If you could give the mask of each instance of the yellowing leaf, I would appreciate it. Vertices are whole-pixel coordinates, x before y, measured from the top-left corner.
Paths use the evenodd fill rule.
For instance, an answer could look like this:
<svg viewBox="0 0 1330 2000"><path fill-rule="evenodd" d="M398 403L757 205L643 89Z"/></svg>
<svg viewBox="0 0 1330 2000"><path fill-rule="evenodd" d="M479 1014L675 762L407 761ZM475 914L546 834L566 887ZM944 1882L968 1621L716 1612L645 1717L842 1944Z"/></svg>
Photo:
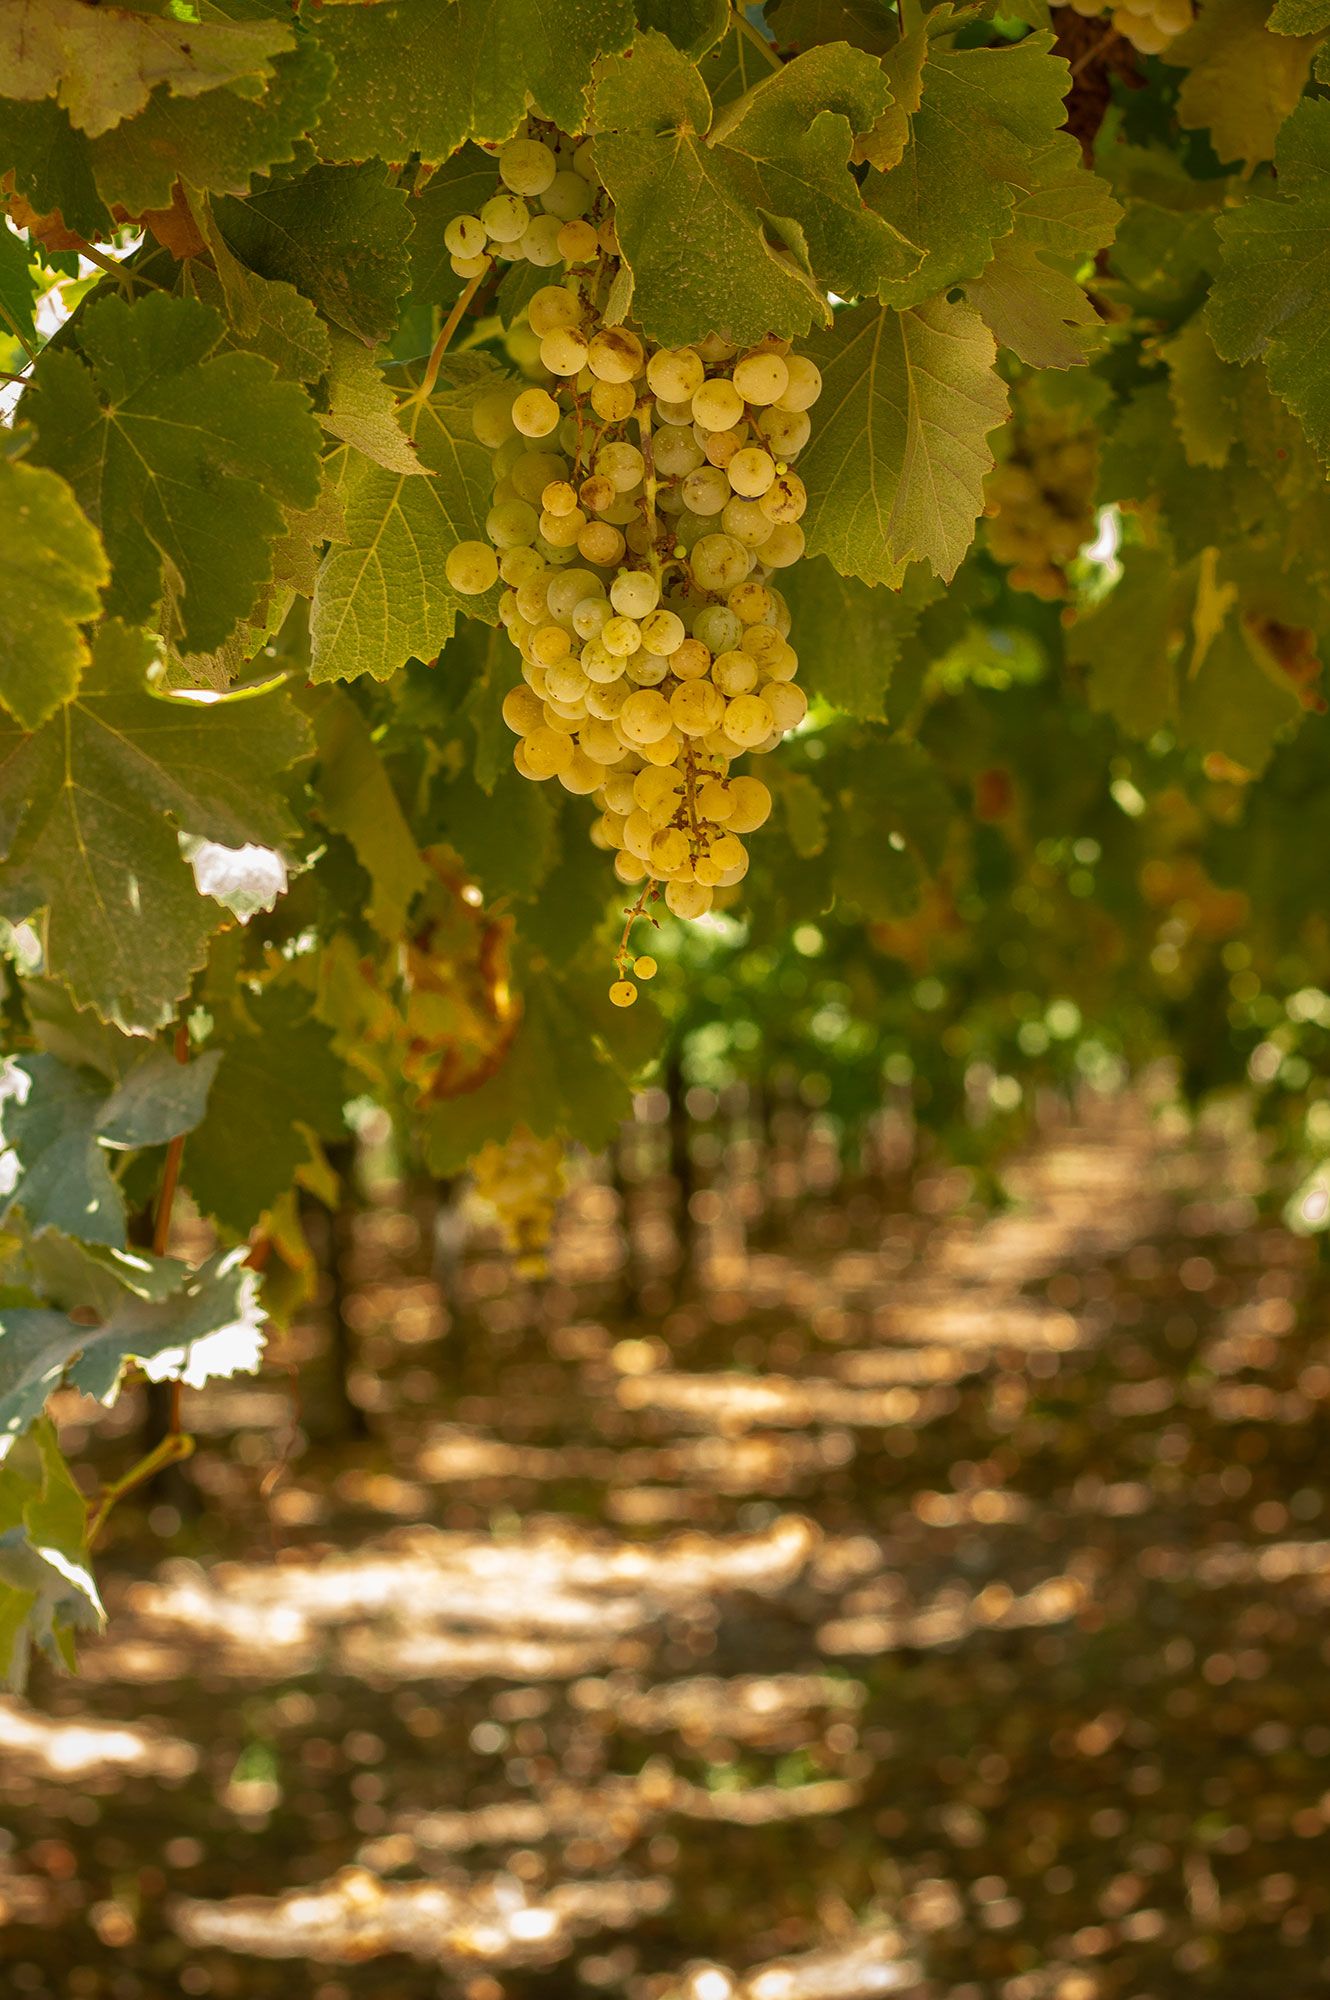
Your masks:
<svg viewBox="0 0 1330 2000"><path fill-rule="evenodd" d="M0 549L0 699L19 723L33 729L74 693L88 655L80 624L96 615L109 569L99 535L77 504L68 486L53 471L0 459L0 515L6 526Z"/></svg>
<svg viewBox="0 0 1330 2000"><path fill-rule="evenodd" d="M1248 170L1274 155L1279 128L1299 103L1321 35L1272 34L1266 24L1267 0L1207 0L1194 25L1164 51L1163 60L1187 70L1178 98L1178 115L1184 127L1208 129L1220 161L1241 161Z"/></svg>
<svg viewBox="0 0 1330 2000"><path fill-rule="evenodd" d="M24 101L56 96L75 126L94 137L143 109L152 90L162 84L178 96L195 97L223 86L244 83L253 88L272 73L272 58L293 45L294 27L279 21L186 21L93 4L93 0L0 0L0 74L6 96Z"/></svg>

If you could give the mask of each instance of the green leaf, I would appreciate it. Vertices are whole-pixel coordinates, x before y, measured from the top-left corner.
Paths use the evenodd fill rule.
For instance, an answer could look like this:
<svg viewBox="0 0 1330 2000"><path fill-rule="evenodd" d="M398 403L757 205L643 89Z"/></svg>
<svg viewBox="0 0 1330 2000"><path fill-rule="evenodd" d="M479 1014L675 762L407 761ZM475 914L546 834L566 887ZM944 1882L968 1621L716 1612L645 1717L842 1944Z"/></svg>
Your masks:
<svg viewBox="0 0 1330 2000"><path fill-rule="evenodd" d="M458 852L482 888L492 897L504 894L524 898L536 895L554 859L555 815L547 789L519 777L509 760L490 792L483 791L471 772L465 771L434 790L431 818L435 836L444 840Z"/></svg>
<svg viewBox="0 0 1330 2000"><path fill-rule="evenodd" d="M211 1048L194 1059L181 1063L170 1049L158 1045L144 1052L115 1086L102 1107L96 1128L102 1144L123 1150L162 1145L195 1129L204 1115L211 1084L222 1055Z"/></svg>
<svg viewBox="0 0 1330 2000"><path fill-rule="evenodd" d="M269 365L254 355L216 352L224 327L219 315L200 303L151 293L133 304L109 297L90 305L77 323L83 355L49 349L41 356L24 410L37 424L36 457L67 477L85 511L102 530L113 572L107 608L136 622L149 619L170 582L185 648L199 651L223 642L271 575L271 545L286 525L281 506L310 507L319 496L319 428L298 385L275 380Z"/></svg>
<svg viewBox="0 0 1330 2000"><path fill-rule="evenodd" d="M246 1247L217 1254L195 1272L179 1266L183 1282L167 1299L146 1300L127 1294L100 1326L90 1327L51 1309L0 1307L0 1449L39 1415L48 1395L63 1382L109 1406L116 1398L125 1366L135 1360L151 1380L179 1380L195 1388L214 1378L258 1369L263 1351L263 1318L258 1301L258 1275L245 1265Z"/></svg>
<svg viewBox="0 0 1330 2000"><path fill-rule="evenodd" d="M324 12L318 24L319 42L336 60L339 88L322 113L313 138L321 153L330 159L357 160L373 155L399 164L416 154L429 166L445 161L468 138L497 142L511 135L532 107L568 132L581 131L586 123L585 95L596 56L625 47L634 30L629 0L460 0L441 8L437 0L390 0L390 4Z"/></svg>
<svg viewBox="0 0 1330 2000"><path fill-rule="evenodd" d="M1268 28L1276 34L1299 36L1319 33L1330 27L1330 0L1278 0L1267 21Z"/></svg>
<svg viewBox="0 0 1330 2000"><path fill-rule="evenodd" d="M1281 133L1277 154L1278 195L1254 194L1219 224L1225 257L1212 293L1206 317L1220 357L1233 363L1263 358L1272 391L1296 413L1319 456L1330 462L1330 357L1324 337L1326 297L1330 296L1330 102L1308 99L1300 105Z"/></svg>
<svg viewBox="0 0 1330 2000"><path fill-rule="evenodd" d="M70 1664L74 1632L98 1628L104 1620L103 1608L87 1565L87 1504L60 1453L53 1424L41 1419L0 1467L0 1674L11 1691L23 1691L34 1644L58 1666Z"/></svg>
<svg viewBox="0 0 1330 2000"><path fill-rule="evenodd" d="M810 339L808 351L822 370L825 391L816 407L812 439L799 460L810 500L804 524L810 554L824 554L841 574L896 587L906 563L925 559L938 575L951 578L969 546L983 501L983 482L994 461L985 439L1006 417L1008 397L994 370L995 344L972 307L938 299L903 314L869 303L838 313L831 329Z"/></svg>
<svg viewBox="0 0 1330 2000"><path fill-rule="evenodd" d="M399 420L400 402L385 380L373 354L348 335L338 333L333 336L331 362L327 380L328 412L319 418L325 430L391 473L423 476L427 471Z"/></svg>
<svg viewBox="0 0 1330 2000"><path fill-rule="evenodd" d="M1186 129L1207 129L1220 161L1240 161L1249 168L1274 156L1280 127L1297 105L1308 80L1319 36L1270 33L1266 25L1267 0L1207 0L1194 25L1165 49L1161 60L1187 70L1178 95L1178 119Z"/></svg>
<svg viewBox="0 0 1330 2000"><path fill-rule="evenodd" d="M475 214L500 186L495 159L480 148L467 144L434 173L420 191L412 193L408 207L413 226L408 248L411 299L445 311L459 296L465 282L454 272L443 234L448 224L459 214ZM529 273L544 274L520 259L509 267L508 279Z"/></svg>
<svg viewBox="0 0 1330 2000"><path fill-rule="evenodd" d="M1169 369L1169 392L1179 433L1189 464L1219 469L1225 465L1241 433L1241 395L1244 379L1241 369L1219 358L1201 317L1194 317L1160 349Z"/></svg>
<svg viewBox="0 0 1330 2000"><path fill-rule="evenodd" d="M264 277L290 283L310 298L327 318L370 345L389 336L397 323L398 303L410 280L406 249L412 223L406 193L392 183L381 163L370 161L363 165L315 164L302 173L277 176L245 198L219 197L212 206L222 234L241 261Z"/></svg>
<svg viewBox="0 0 1330 2000"><path fill-rule="evenodd" d="M824 291L861 292L906 275L919 259L891 226L866 212L849 168L854 134L869 127L889 99L880 69L867 55L845 47L820 48L770 74L712 122L712 103L697 68L662 35L640 35L630 55L602 64L596 94L596 163L616 206L616 228L631 280L631 310L650 335L665 343L682 343L714 328L742 344L771 332L796 335L829 318ZM676 232L662 227L660 201L663 186L676 213L688 216L690 255L681 260Z"/></svg>
<svg viewBox="0 0 1330 2000"><path fill-rule="evenodd" d="M335 489L345 513L345 544L332 548L321 566L311 615L312 671L316 682L364 675L388 679L410 658L433 659L452 633L459 610L473 616L496 615L498 586L481 599L459 597L446 580L445 559L459 540L483 538L493 479L489 452L473 437L469 413L478 391L496 378L491 373L464 373L457 387L443 389L413 413L413 435L427 478L390 473L348 449L334 459Z"/></svg>
<svg viewBox="0 0 1330 2000"><path fill-rule="evenodd" d="M1178 572L1162 550L1130 549L1123 558L1123 575L1103 604L1076 622L1068 636L1068 657L1087 669L1092 706L1111 715L1128 735L1145 740L1167 726L1181 742L1204 752L1218 751L1255 773L1268 762L1277 734L1302 716L1296 689L1253 645L1247 622L1240 614L1237 585L1220 577L1212 549Z"/></svg>
<svg viewBox="0 0 1330 2000"><path fill-rule="evenodd" d="M279 21L189 21L103 8L91 0L43 0L35 9L28 0L0 0L0 71L8 97L30 101L56 96L75 126L93 137L142 110L159 84L178 97L194 98L223 86L242 85L251 95L273 74L272 58L292 46L294 27Z"/></svg>
<svg viewBox="0 0 1330 2000"><path fill-rule="evenodd" d="M280 691L209 704L152 694L143 685L152 650L142 636L112 622L101 629L80 695L32 736L0 728L0 907L16 921L48 908L48 968L85 1005L131 1032L153 1031L167 1021L201 963L218 909L196 893L189 867L180 856L177 829L233 845L278 843L294 831L278 778L308 749L305 727Z"/></svg>
<svg viewBox="0 0 1330 2000"><path fill-rule="evenodd" d="M659 1024L650 1000L643 993L627 1019L609 1003L603 964L592 969L575 966L557 975L552 967L537 967L525 992L523 1021L502 1070L478 1090L442 1103L431 1112L424 1141L431 1171L443 1175L457 1173L489 1139L504 1140L521 1124L542 1138L560 1132L595 1149L609 1142L633 1102L629 1079L655 1041Z"/></svg>
<svg viewBox="0 0 1330 2000"><path fill-rule="evenodd" d="M348 838L374 889L368 911L370 921L389 940L402 937L410 902L426 885L429 875L385 769L369 727L350 695L328 688L315 697L313 716L319 766L314 785L321 817L335 831Z"/></svg>
<svg viewBox="0 0 1330 2000"><path fill-rule="evenodd" d="M0 699L19 723L33 729L75 692L89 654L80 626L100 610L100 593L110 575L100 536L79 508L68 486L55 473L19 462L0 460L0 514L6 525L0 560Z"/></svg>
<svg viewBox="0 0 1330 2000"><path fill-rule="evenodd" d="M228 1042L211 1091L207 1114L185 1154L185 1180L201 1209L241 1236L287 1191L309 1156L308 1134L332 1140L344 1132L343 1107L348 1091L343 1067L333 1051L330 1032L310 1014L307 995L292 987L270 986L245 1001L246 1018Z"/></svg>
<svg viewBox="0 0 1330 2000"><path fill-rule="evenodd" d="M333 85L333 63L306 37L295 50L276 57L267 86L253 97L224 88L186 105L164 88L156 89L143 112L88 143L89 163L102 199L133 214L169 207L177 179L195 190L246 195L256 176L293 159L301 139Z"/></svg>
<svg viewBox="0 0 1330 2000"><path fill-rule="evenodd" d="M800 682L810 696L817 695L853 717L884 722L892 673L904 644L914 631L922 607L939 589L922 567L911 569L903 589L876 588L854 577L842 577L825 557L815 557L792 566L782 577L782 589L794 618L791 639L800 657Z"/></svg>
<svg viewBox="0 0 1330 2000"><path fill-rule="evenodd" d="M1076 275L1094 251L1111 241L1121 211L1102 180L1083 166L1077 146L1065 135L1060 135L1029 163L1028 171L1017 182L1012 231L994 244L992 258L980 276L966 283L966 296L989 327L999 345L1010 349L1031 367L1063 369L1084 363L1102 331L1102 321Z"/></svg>
<svg viewBox="0 0 1330 2000"><path fill-rule="evenodd" d="M0 215L0 331L17 332L31 346L35 346L38 338L32 314L41 288L32 263L32 252L27 244Z"/></svg>
<svg viewBox="0 0 1330 2000"><path fill-rule="evenodd" d="M800 858L811 859L821 855L826 848L829 811L828 802L817 784L806 773L791 772L781 775L775 787L791 846Z"/></svg>
<svg viewBox="0 0 1330 2000"><path fill-rule="evenodd" d="M53 1229L86 1242L125 1248L126 1210L103 1148L133 1149L164 1144L199 1124L220 1053L211 1051L192 1063L180 1064L168 1049L155 1047L145 1050L108 1092L105 1078L46 1053L14 1060L10 1075L26 1078L25 1096L11 1097L3 1112L4 1134L19 1167L8 1205L21 1209L31 1229Z"/></svg>
<svg viewBox="0 0 1330 2000"><path fill-rule="evenodd" d="M914 304L981 273L993 254L995 243L1012 229L1017 194L1036 185L1044 169L1035 167L1062 125L1069 74L1066 62L1050 53L1053 36L1045 31L1003 48L953 49L932 45L922 72L922 99L909 121L911 142L899 164L885 174L870 174L863 191L866 202L924 252L922 263L902 282L882 284L879 295L897 306ZM1065 136L1055 156L1064 179L1063 155L1079 157L1075 142Z"/></svg>
<svg viewBox="0 0 1330 2000"><path fill-rule="evenodd" d="M730 17L726 0L636 0L635 14L640 29L663 32L686 53L696 59L706 54L726 32Z"/></svg>
<svg viewBox="0 0 1330 2000"><path fill-rule="evenodd" d="M87 1241L124 1247L126 1219L124 1203L96 1134L107 1093L104 1081L88 1071L70 1068L51 1055L37 1055L14 1061L10 1072L26 1078L27 1090L22 1102L11 1097L3 1108L4 1136L16 1154L19 1168L9 1204L21 1208L32 1229L52 1228Z"/></svg>
<svg viewBox="0 0 1330 2000"><path fill-rule="evenodd" d="M109 236L114 226L109 212L98 193L92 174L88 140L72 128L65 112L53 101L23 103L0 95L0 171L13 172L15 189L40 216L58 211L67 227L91 241Z"/></svg>
<svg viewBox="0 0 1330 2000"><path fill-rule="evenodd" d="M855 905L869 918L892 920L916 906L923 878L940 868L956 813L956 802L929 755L916 744L896 739L875 742L855 755L837 775L841 782L832 827L833 881L837 897Z"/></svg>

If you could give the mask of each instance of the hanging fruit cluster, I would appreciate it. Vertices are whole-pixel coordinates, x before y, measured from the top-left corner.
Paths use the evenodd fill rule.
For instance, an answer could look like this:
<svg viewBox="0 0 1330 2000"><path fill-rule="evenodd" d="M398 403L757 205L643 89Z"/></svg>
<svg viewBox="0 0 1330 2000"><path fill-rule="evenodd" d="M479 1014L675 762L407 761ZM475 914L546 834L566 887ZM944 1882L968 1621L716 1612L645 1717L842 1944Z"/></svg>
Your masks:
<svg viewBox="0 0 1330 2000"><path fill-rule="evenodd" d="M591 796L600 809L591 838L613 854L619 880L639 887L610 996L628 1006L652 961L630 958L631 920L658 898L679 918L699 918L749 867L743 838L768 818L772 796L760 778L734 770L740 756L770 752L806 715L786 604L773 579L802 556L805 488L793 464L808 441L821 379L815 363L774 337L744 351L714 333L685 348L661 348L605 316L620 263L611 205L595 171L593 144L537 127L505 144L497 159L502 188L476 215L455 217L445 235L457 274L478 280L493 258L561 269L526 306L544 381L492 390L475 402L473 428L493 454L495 482L485 541L461 542L447 558L448 581L461 594L480 594L502 579L501 618L522 660L522 678L503 703L521 775Z"/></svg>
<svg viewBox="0 0 1330 2000"><path fill-rule="evenodd" d="M1132 4L1119 4L1106 11L1097 0L1068 0L1074 12L1086 18L1100 17L1107 11L1112 31L1121 36L1142 54L1158 54L1193 24L1196 14L1191 0L1132 0Z"/></svg>
<svg viewBox="0 0 1330 2000"><path fill-rule="evenodd" d="M989 476L985 486L985 539L994 558L1008 568L1010 585L1050 601L1070 595L1066 566L1096 534L1095 494L1098 468L1097 435L1074 411L1045 407L1031 395L1016 400L1017 419L1012 427L1010 453Z"/></svg>
<svg viewBox="0 0 1330 2000"><path fill-rule="evenodd" d="M506 1246L513 1252L518 1270L525 1276L538 1277L545 1273L547 1247L557 1206L566 1188L565 1146L560 1138L537 1139L525 1126L518 1126L504 1143L488 1142L470 1162L474 1194L486 1214L494 1221Z"/></svg>

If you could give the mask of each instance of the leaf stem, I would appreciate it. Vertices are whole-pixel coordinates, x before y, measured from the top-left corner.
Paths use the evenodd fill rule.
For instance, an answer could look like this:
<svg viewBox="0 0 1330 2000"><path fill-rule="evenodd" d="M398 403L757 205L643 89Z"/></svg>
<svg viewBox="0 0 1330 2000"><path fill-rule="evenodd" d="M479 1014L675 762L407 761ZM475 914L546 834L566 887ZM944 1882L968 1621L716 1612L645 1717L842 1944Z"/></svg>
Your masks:
<svg viewBox="0 0 1330 2000"><path fill-rule="evenodd" d="M731 0L731 14L736 30L758 48L766 60L776 69L782 69L784 64L773 43L762 34L747 17L741 0Z"/></svg>
<svg viewBox="0 0 1330 2000"><path fill-rule="evenodd" d="M486 274L482 272L469 280L447 317L431 350L420 386L408 402L422 405L427 402L436 385L443 357L465 313L475 297Z"/></svg>
<svg viewBox="0 0 1330 2000"><path fill-rule="evenodd" d="M147 1481L166 1466L189 1457L195 1449L194 1438L177 1430L172 1430L118 1480L103 1489L90 1506L87 1527L87 1540L90 1548L96 1541L111 1510L125 1494Z"/></svg>
<svg viewBox="0 0 1330 2000"><path fill-rule="evenodd" d="M1070 67L1070 76L1074 79L1113 42L1119 38L1119 31L1111 25L1107 32L1086 50L1082 54Z"/></svg>

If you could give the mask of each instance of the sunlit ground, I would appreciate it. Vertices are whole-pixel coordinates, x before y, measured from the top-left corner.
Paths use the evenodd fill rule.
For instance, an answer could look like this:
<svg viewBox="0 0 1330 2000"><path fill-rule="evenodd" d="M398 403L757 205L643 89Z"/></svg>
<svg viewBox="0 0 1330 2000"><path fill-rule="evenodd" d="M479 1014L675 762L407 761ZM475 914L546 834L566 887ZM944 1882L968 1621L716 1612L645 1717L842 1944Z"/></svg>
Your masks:
<svg viewBox="0 0 1330 2000"><path fill-rule="evenodd" d="M589 1178L569 1200L547 1287L524 1285L484 1237L455 1258L436 1252L427 1195L400 1191L359 1217L347 1257L352 1395L372 1435L347 1441L321 1312L299 1323L288 1354L305 1361L297 1410L283 1369L188 1398L194 1486L125 1510L104 1563L112 1623L76 1681L38 1680L31 1703L0 1703L0 1993L41 1999L560 2000L567 1995L649 2000L1191 2000L1304 2000L1330 1990L1330 1344L1315 1253L1257 1215L1255 1149L1232 1140L1182 1141L1124 1100L1047 1134L1014 1173L1015 1206L985 1218L959 1172L906 1172L900 1158L841 1180L822 1134L795 1120L768 1156L715 1120L696 1139L698 1189L682 1219L649 1121L633 1137L624 1187ZM129 1458L143 1411L128 1397L92 1448Z"/></svg>

